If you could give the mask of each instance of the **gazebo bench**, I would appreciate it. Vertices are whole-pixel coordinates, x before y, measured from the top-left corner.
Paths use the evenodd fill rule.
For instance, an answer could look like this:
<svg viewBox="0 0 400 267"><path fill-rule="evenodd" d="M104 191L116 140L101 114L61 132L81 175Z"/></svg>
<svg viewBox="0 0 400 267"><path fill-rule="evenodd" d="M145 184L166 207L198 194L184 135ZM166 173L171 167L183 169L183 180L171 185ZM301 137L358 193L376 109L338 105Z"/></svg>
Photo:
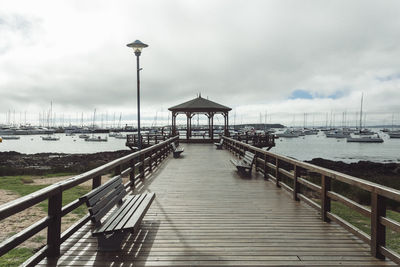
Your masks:
<svg viewBox="0 0 400 267"><path fill-rule="evenodd" d="M181 153L185 150L184 149L183 147L181 148L177 148L174 142L172 142L171 145L173 149L173 154L174 158L179 158Z"/></svg>
<svg viewBox="0 0 400 267"><path fill-rule="evenodd" d="M216 144L217 149L222 149L224 139L222 138L221 138L219 143L214 143L215 146Z"/></svg>
<svg viewBox="0 0 400 267"><path fill-rule="evenodd" d="M92 232L92 236L97 237L99 251L113 251L120 250L123 239L127 234L136 232L143 218L155 197L155 193L151 193L134 195L128 195L123 185L121 176L117 176L106 183L96 188L79 199L85 201L90 213L90 218L95 225L95 227ZM116 206L109 216L102 222L102 218L111 211L114 206Z"/></svg>
<svg viewBox="0 0 400 267"><path fill-rule="evenodd" d="M248 151L246 151L244 156L241 160L233 159L230 160L232 164L236 166L237 170L240 172L244 172L247 170L249 174L251 174L253 163L254 165L255 155L255 154Z"/></svg>

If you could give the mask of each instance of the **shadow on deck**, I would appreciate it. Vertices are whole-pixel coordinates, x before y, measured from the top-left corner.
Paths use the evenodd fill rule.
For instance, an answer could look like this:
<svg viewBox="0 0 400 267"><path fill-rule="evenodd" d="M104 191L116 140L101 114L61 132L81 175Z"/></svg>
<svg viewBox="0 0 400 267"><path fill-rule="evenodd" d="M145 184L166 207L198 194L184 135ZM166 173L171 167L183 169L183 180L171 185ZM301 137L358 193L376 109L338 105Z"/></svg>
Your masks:
<svg viewBox="0 0 400 267"><path fill-rule="evenodd" d="M184 144L185 151L179 159L170 158L153 174L140 191L156 192L156 198L144 219L139 234L128 237L121 252L115 253L96 252L97 242L90 234L91 225L89 223L62 245L61 257L55 262L45 259L40 265L119 266L157 266L240 265L244 266L255 265L263 266L268 265L346 265L353 266L380 265L392 264L388 261L381 261L370 256L370 249L367 245L335 223L325 223L320 220L317 212L302 203L293 201L284 190L279 189L272 183L264 180L262 175L254 172L251 178L241 177L229 160L232 156L227 150L215 150L214 145L196 144Z"/></svg>

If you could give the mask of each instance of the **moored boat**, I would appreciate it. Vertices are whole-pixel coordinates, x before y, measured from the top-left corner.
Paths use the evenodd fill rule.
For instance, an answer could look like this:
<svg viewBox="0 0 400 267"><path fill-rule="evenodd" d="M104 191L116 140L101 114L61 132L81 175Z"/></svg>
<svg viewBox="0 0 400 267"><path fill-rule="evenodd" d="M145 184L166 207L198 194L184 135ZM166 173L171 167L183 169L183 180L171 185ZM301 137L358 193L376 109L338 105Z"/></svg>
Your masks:
<svg viewBox="0 0 400 267"><path fill-rule="evenodd" d="M107 137L96 136L92 136L84 139L86 140L84 141L95 142L106 142L108 141Z"/></svg>
<svg viewBox="0 0 400 267"><path fill-rule="evenodd" d="M377 136L362 136L358 137L349 137L347 138L347 142L351 142L368 143L383 143L384 141L381 137Z"/></svg>
<svg viewBox="0 0 400 267"><path fill-rule="evenodd" d="M389 137L392 138L400 138L400 131L392 131L388 132Z"/></svg>
<svg viewBox="0 0 400 267"><path fill-rule="evenodd" d="M2 136L2 139L5 140L19 140L20 138L20 136Z"/></svg>
<svg viewBox="0 0 400 267"><path fill-rule="evenodd" d="M60 140L60 137L54 136L48 135L50 136L43 136L41 137L43 141L56 141Z"/></svg>

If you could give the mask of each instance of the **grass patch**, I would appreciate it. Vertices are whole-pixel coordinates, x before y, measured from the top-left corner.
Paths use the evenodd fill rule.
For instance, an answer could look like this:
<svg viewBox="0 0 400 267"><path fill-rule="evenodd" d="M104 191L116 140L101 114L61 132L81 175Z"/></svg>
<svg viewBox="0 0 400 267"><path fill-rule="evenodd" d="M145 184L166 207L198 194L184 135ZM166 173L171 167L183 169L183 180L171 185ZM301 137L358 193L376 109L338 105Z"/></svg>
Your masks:
<svg viewBox="0 0 400 267"><path fill-rule="evenodd" d="M2 189L11 191L21 196L23 196L32 193L45 187L49 185L38 185L26 184L23 182L31 177L27 176L2 176L4 177L0 177L0 188Z"/></svg>
<svg viewBox="0 0 400 267"><path fill-rule="evenodd" d="M0 257L0 266L7 266L11 267L15 266L19 266L28 259L35 254L33 249L25 248L14 248L7 253Z"/></svg>
<svg viewBox="0 0 400 267"><path fill-rule="evenodd" d="M370 227L370 219L362 215L357 212L352 210L343 204L342 203L331 201L331 211L356 227L363 231L369 235L371 234ZM386 227L386 246L391 249L400 254L400 233L391 230L390 228ZM399 222L400 222L400 213L394 211L388 210L387 213L387 217Z"/></svg>
<svg viewBox="0 0 400 267"><path fill-rule="evenodd" d="M27 176L4 176L0 178L0 189L8 190L13 192L21 196L24 196L46 187L50 185L39 185L27 184L23 181L27 179ZM62 202L63 206L77 199L81 196L85 194L91 190L80 186L75 187L70 189L63 192L63 197ZM72 212L72 213L83 216L87 211L86 207L80 207ZM47 214L48 206L47 200L40 203L39 205Z"/></svg>

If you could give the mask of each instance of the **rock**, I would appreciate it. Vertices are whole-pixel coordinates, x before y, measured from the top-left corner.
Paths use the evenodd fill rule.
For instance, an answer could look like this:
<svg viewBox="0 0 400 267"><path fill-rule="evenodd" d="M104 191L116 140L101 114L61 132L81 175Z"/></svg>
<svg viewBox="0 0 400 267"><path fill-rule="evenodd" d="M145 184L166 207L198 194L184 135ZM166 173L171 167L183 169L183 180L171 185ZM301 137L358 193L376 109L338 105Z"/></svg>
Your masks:
<svg viewBox="0 0 400 267"><path fill-rule="evenodd" d="M0 152L0 176L15 175L42 175L50 173L64 172L81 173L97 167L116 159L132 153L132 150L119 150L121 151L109 152L102 152L91 154L73 154L51 153L25 154L14 152Z"/></svg>

